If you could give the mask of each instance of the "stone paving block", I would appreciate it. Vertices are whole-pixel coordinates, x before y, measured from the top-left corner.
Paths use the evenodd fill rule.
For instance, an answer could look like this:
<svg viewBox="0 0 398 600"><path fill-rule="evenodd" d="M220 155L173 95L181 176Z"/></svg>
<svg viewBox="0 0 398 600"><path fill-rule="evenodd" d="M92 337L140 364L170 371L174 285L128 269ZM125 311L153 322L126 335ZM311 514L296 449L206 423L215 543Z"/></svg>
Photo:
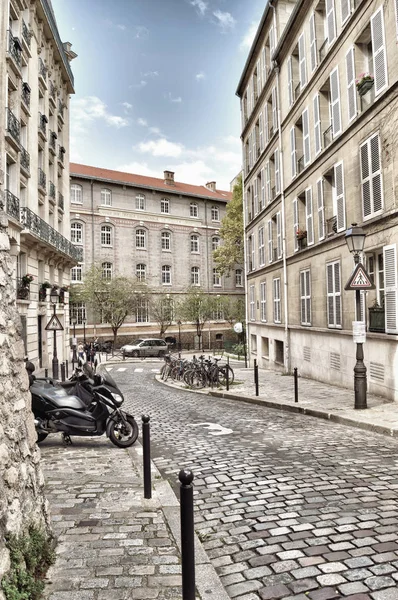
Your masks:
<svg viewBox="0 0 398 600"><path fill-rule="evenodd" d="M283 585L278 585L270 586L260 589L259 593L261 600L277 600L286 596L290 595L290 590L286 586L282 584Z"/></svg>
<svg viewBox="0 0 398 600"><path fill-rule="evenodd" d="M246 581L226 587L226 590L230 597L233 598L255 591L262 587L261 583L257 581Z"/></svg>

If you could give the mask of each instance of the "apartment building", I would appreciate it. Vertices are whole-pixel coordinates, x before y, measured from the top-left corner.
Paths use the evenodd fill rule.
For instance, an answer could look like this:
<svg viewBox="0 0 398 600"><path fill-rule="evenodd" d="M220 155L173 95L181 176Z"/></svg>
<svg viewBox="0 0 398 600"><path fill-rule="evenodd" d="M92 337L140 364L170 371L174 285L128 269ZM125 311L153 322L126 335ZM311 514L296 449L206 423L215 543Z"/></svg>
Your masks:
<svg viewBox="0 0 398 600"><path fill-rule="evenodd" d="M297 367L300 375L352 388L356 348L352 334L352 320L366 320L367 336L364 346L369 391L393 399L398 399L398 369L397 244L398 240L397 177L398 3L393 0L335 0L296 2L278 0L267 4L236 92L241 99L244 182L246 268L248 299L248 330L251 356L263 367L272 366L286 371ZM363 227L366 236L362 260L376 287L373 291L361 292L361 315L355 315L355 293L343 289L353 270L354 262L345 242L345 232L353 222Z"/></svg>
<svg viewBox="0 0 398 600"><path fill-rule="evenodd" d="M60 360L66 359L69 340L67 306L70 268L78 262L80 250L70 243L69 204L69 96L75 91L70 62L76 55L69 44L61 42L50 0L3 0L0 4L0 112L3 128L0 137L0 181L2 225L7 228L10 243L18 310L21 317L22 331L26 353L38 366L47 367L53 358L53 332L46 331L45 327L53 313L53 308L49 301L49 290L55 284L58 288L61 298L55 310L64 330L57 332L57 353Z"/></svg>
<svg viewBox="0 0 398 600"><path fill-rule="evenodd" d="M231 192L218 190L214 181L201 186L177 182L172 171L164 171L163 178L154 178L71 163L70 214L71 240L82 249L82 261L72 269L71 283L78 284L84 280L84 272L94 264L101 265L104 277L110 279L116 274L127 276L147 283L151 293L168 297L171 305L193 285L212 295L242 297L244 293L243 267L239 265L229 277L219 275L213 260L213 252L221 242L219 230ZM159 335L159 327L152 315L148 301L143 300L135 315L131 315L119 331L119 335ZM106 338L112 337L109 324L95 322L97 317L89 312L83 303L72 306L77 318L77 333ZM209 342L222 341L231 329L229 323L218 323L208 331ZM176 336L178 329L175 322L166 334ZM183 324L183 332L190 332L193 339L193 328ZM221 314L214 318L220 320Z"/></svg>

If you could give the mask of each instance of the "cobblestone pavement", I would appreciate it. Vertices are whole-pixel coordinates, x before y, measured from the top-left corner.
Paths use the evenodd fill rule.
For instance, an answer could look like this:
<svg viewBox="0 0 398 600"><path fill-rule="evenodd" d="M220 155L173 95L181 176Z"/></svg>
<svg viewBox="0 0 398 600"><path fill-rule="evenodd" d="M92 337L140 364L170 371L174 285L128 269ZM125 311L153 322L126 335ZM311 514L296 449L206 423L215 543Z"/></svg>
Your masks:
<svg viewBox="0 0 398 600"><path fill-rule="evenodd" d="M210 558L231 598L242 600L271 599L323 600L342 597L355 599L390 600L398 599L398 460L398 440L302 415L166 387L154 380L154 365L127 365L112 367L112 373L125 393L128 407L137 415L148 413L151 417L152 458L161 472L176 490L176 474L181 467L191 467L195 475L195 525Z"/></svg>

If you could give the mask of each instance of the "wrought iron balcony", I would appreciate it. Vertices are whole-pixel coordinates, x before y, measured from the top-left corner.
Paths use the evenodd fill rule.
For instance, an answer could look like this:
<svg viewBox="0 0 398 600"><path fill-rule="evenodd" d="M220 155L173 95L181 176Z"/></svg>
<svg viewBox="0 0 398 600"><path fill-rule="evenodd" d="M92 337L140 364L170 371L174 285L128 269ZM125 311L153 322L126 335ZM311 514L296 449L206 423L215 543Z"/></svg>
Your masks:
<svg viewBox="0 0 398 600"><path fill-rule="evenodd" d="M64 114L63 116L64 106L61 100L59 98L58 103L58 115L63 122L64 118Z"/></svg>
<svg viewBox="0 0 398 600"><path fill-rule="evenodd" d="M47 68L44 63L42 59L39 56L39 76L44 80L42 81L46 82L47 76Z"/></svg>
<svg viewBox="0 0 398 600"><path fill-rule="evenodd" d="M30 156L26 149L21 146L20 163L21 168L25 170L26 173L30 174Z"/></svg>
<svg viewBox="0 0 398 600"><path fill-rule="evenodd" d="M56 143L57 135L55 132L51 131L50 130L49 145L49 149L55 156L56 152Z"/></svg>
<svg viewBox="0 0 398 600"><path fill-rule="evenodd" d="M20 220L24 227L39 238L53 246L61 252L69 256L76 262L82 262L83 256L83 249L75 246L61 234L55 230L42 219L27 207L23 207L20 211Z"/></svg>
<svg viewBox="0 0 398 600"><path fill-rule="evenodd" d="M46 174L39 166L38 171L38 186L45 190L46 192Z"/></svg>
<svg viewBox="0 0 398 600"><path fill-rule="evenodd" d="M328 39L326 38L320 47L318 53L319 58L319 62L322 62L326 54L327 49Z"/></svg>
<svg viewBox="0 0 398 600"><path fill-rule="evenodd" d="M8 108L6 109L7 117L7 132L15 142L19 145L20 143L20 123L11 110Z"/></svg>
<svg viewBox="0 0 398 600"><path fill-rule="evenodd" d="M47 127L48 119L46 115L42 114L39 111L39 121L38 123L39 133L41 133L45 138L47 134Z"/></svg>
<svg viewBox="0 0 398 600"><path fill-rule="evenodd" d="M64 197L59 191L58 196L58 205L59 209L64 210Z"/></svg>
<svg viewBox="0 0 398 600"><path fill-rule="evenodd" d="M53 103L55 106L56 93L56 89L54 84L50 79L49 83L50 85L49 94L49 98Z"/></svg>
<svg viewBox="0 0 398 600"><path fill-rule="evenodd" d="M56 189L54 183L50 181L49 192L49 197L55 201L56 193Z"/></svg>
<svg viewBox="0 0 398 600"><path fill-rule="evenodd" d="M12 32L8 29L8 53L12 58L14 62L20 70L22 63L22 50L21 45L18 38L13 36Z"/></svg>
<svg viewBox="0 0 398 600"><path fill-rule="evenodd" d="M337 233L337 216L334 216L326 220L326 231L328 236Z"/></svg>
<svg viewBox="0 0 398 600"><path fill-rule="evenodd" d="M26 300L30 300L30 284L27 284L23 282L23 278L17 278L17 299Z"/></svg>
<svg viewBox="0 0 398 600"><path fill-rule="evenodd" d="M19 199L11 192L9 190L5 190L4 195L5 193L5 210L8 215L19 221L20 205Z"/></svg>
<svg viewBox="0 0 398 600"><path fill-rule="evenodd" d="M332 125L331 125L323 132L323 136L324 148L327 148L330 143L331 143L332 139Z"/></svg>
<svg viewBox="0 0 398 600"><path fill-rule="evenodd" d="M66 151L64 147L62 146L60 146L59 149L58 158L59 162L63 165L64 161L64 156Z"/></svg>
<svg viewBox="0 0 398 600"><path fill-rule="evenodd" d="M30 108L31 90L31 89L27 82L23 82L22 84L21 97L22 101L28 109Z"/></svg>
<svg viewBox="0 0 398 600"><path fill-rule="evenodd" d="M22 21L22 36L28 48L30 48L32 34L31 34L27 25L23 19Z"/></svg>

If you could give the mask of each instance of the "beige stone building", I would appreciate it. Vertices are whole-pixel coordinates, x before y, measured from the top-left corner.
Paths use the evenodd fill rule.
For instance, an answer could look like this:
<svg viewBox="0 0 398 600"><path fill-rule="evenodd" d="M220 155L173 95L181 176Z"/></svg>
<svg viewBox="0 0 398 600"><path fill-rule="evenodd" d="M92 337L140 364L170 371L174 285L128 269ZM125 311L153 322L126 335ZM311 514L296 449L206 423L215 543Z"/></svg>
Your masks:
<svg viewBox="0 0 398 600"><path fill-rule="evenodd" d="M169 295L171 304L191 286L197 286L213 296L244 296L243 268L238 266L229 277L219 276L211 255L220 243L219 228L232 192L218 190L214 181L201 187L178 182L171 171L164 171L163 178L154 178L71 163L70 216L71 240L83 249L82 262L72 269L71 282L77 284L84 280L84 272L94 264L101 265L104 277L111 278L115 273L145 281L154 294ZM159 327L152 315L147 301L143 300L142 306L135 315L131 315L119 331L119 335L159 335ZM109 324L95 322L95 317L82 304L74 306L78 320L76 332L82 338L84 319L86 337L97 336L104 339L112 337ZM204 343L222 342L231 328L231 324L219 322L204 329ZM178 337L178 329L176 321L165 335ZM182 329L185 339L189 333L193 339L193 328L183 324Z"/></svg>
<svg viewBox="0 0 398 600"><path fill-rule="evenodd" d="M289 370L297 367L301 375L352 388L356 346L353 342L352 320L366 320L367 340L364 346L369 391L398 400L398 369L397 244L398 240L397 175L398 6L395 0L353 0L297 1L277 0L266 7L237 89L241 101L244 172L248 330L251 356L257 358L262 368L270 365ZM376 286L376 290L362 293L362 315L355 315L355 293L343 289L353 270L354 263L345 241L345 232L352 223L359 223L366 233L363 261ZM376 301L380 308L372 309Z"/></svg>
<svg viewBox="0 0 398 600"><path fill-rule="evenodd" d="M45 281L60 288L69 286L70 269L79 259L79 250L70 243L69 206L69 96L75 91L70 62L76 55L72 52L70 44L61 42L50 0L3 0L0 4L0 113L3 130L0 135L0 178L1 206L8 219L8 231L14 263L14 275L19 313L22 321L25 351L36 364L45 367L51 363L53 350L53 336L44 329L52 313L47 289L41 286ZM65 331L57 332L57 350L60 361L66 358L69 341L67 310L68 293L61 290L61 301L57 307L57 313Z"/></svg>

